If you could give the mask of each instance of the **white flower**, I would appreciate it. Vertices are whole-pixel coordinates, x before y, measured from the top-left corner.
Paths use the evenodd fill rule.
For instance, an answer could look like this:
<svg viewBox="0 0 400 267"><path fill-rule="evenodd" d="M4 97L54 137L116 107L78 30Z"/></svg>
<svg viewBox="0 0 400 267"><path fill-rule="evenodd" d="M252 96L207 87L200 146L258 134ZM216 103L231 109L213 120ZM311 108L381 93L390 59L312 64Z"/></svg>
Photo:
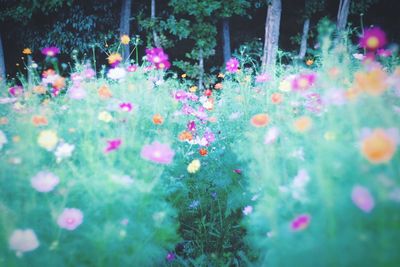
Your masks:
<svg viewBox="0 0 400 267"><path fill-rule="evenodd" d="M39 248L39 242L36 236L36 235L32 229L20 230L22 229L17 229L15 230L14 230L9 239L9 245L10 249L14 250L19 254L30 251L35 250L38 246Z"/></svg>
<svg viewBox="0 0 400 267"><path fill-rule="evenodd" d="M0 130L0 150L2 149L3 145L7 143L7 138L5 134L4 135L3 131Z"/></svg>
<svg viewBox="0 0 400 267"><path fill-rule="evenodd" d="M360 60L362 60L366 57L362 54L358 53L354 53L353 56L354 58Z"/></svg>
<svg viewBox="0 0 400 267"><path fill-rule="evenodd" d="M116 79L118 80L124 78L126 75L126 70L124 68L116 67L111 69L110 69L108 73L107 72L107 77L111 78L112 79Z"/></svg>
<svg viewBox="0 0 400 267"><path fill-rule="evenodd" d="M280 134L280 130L277 127L273 127L269 129L264 138L264 144L270 144L276 141Z"/></svg>
<svg viewBox="0 0 400 267"><path fill-rule="evenodd" d="M67 158L71 156L73 151L75 147L76 146L66 143L63 143L59 144L55 152L54 153L57 159L56 158L57 163L61 162L63 158L64 159Z"/></svg>

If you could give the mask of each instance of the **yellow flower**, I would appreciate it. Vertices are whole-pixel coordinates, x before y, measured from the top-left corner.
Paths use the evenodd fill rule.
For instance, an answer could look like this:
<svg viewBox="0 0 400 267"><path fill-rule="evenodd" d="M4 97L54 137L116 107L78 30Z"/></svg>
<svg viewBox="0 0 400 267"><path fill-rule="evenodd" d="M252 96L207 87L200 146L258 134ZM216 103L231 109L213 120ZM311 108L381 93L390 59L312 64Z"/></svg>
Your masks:
<svg viewBox="0 0 400 267"><path fill-rule="evenodd" d="M279 90L286 92L289 92L291 89L291 84L289 80L285 79L286 80L282 80L279 85Z"/></svg>
<svg viewBox="0 0 400 267"><path fill-rule="evenodd" d="M187 74L185 73L181 75L182 78L186 78L187 76Z"/></svg>
<svg viewBox="0 0 400 267"><path fill-rule="evenodd" d="M112 116L109 112L105 111L103 111L99 113L98 118L101 121L108 123L111 121L112 121L113 117Z"/></svg>
<svg viewBox="0 0 400 267"><path fill-rule="evenodd" d="M224 78L224 74L223 73L219 73L218 76L218 78Z"/></svg>
<svg viewBox="0 0 400 267"><path fill-rule="evenodd" d="M293 123L294 130L298 132L302 133L306 132L311 129L312 125L312 121L310 117L306 116L302 116L302 117L297 118Z"/></svg>
<svg viewBox="0 0 400 267"><path fill-rule="evenodd" d="M193 93L197 91L198 87L197 86L193 86L189 88L189 91Z"/></svg>
<svg viewBox="0 0 400 267"><path fill-rule="evenodd" d="M129 36L125 34L126 35L122 35L120 38L121 43L125 45L129 44L130 40Z"/></svg>
<svg viewBox="0 0 400 267"><path fill-rule="evenodd" d="M195 173L199 170L201 165L200 160L196 159L194 160L188 165L187 170L190 173Z"/></svg>
<svg viewBox="0 0 400 267"><path fill-rule="evenodd" d="M39 145L40 146L50 151L54 149L58 142L58 137L56 132L52 130L44 130L39 133L39 135L37 141Z"/></svg>
<svg viewBox="0 0 400 267"><path fill-rule="evenodd" d="M22 52L23 54L28 55L32 54L32 52L30 48L24 48Z"/></svg>
<svg viewBox="0 0 400 267"><path fill-rule="evenodd" d="M361 92L364 92L370 95L377 96L381 95L388 87L388 77L385 71L380 68L376 68L372 70L367 72L355 72L355 78L353 88Z"/></svg>

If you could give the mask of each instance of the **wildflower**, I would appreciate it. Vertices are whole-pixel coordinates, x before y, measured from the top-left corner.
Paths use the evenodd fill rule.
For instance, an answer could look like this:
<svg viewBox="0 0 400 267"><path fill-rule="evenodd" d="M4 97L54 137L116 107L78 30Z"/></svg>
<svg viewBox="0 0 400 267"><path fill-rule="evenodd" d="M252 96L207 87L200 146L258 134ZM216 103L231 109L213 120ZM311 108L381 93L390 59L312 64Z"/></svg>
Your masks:
<svg viewBox="0 0 400 267"><path fill-rule="evenodd" d="M0 117L0 125L5 125L9 123L7 122L9 122L7 117Z"/></svg>
<svg viewBox="0 0 400 267"><path fill-rule="evenodd" d="M317 93L313 93L305 95L306 100L304 105L306 109L312 112L317 113L321 112L323 106L321 96Z"/></svg>
<svg viewBox="0 0 400 267"><path fill-rule="evenodd" d="M39 247L40 244L35 233L32 229L18 229L14 230L9 238L9 248L17 252L17 255L21 255L23 253L27 252L32 251Z"/></svg>
<svg viewBox="0 0 400 267"><path fill-rule="evenodd" d="M187 125L187 127L188 131L193 132L197 131L196 130L196 125L195 121L189 121Z"/></svg>
<svg viewBox="0 0 400 267"><path fill-rule="evenodd" d="M127 67L127 71L130 72L135 72L137 70L138 66L134 64L135 65L131 65Z"/></svg>
<svg viewBox="0 0 400 267"><path fill-rule="evenodd" d="M5 144L8 142L7 139L7 138L3 131L1 129L0 132L0 151L4 145Z"/></svg>
<svg viewBox="0 0 400 267"><path fill-rule="evenodd" d="M157 125L163 124L164 119L163 118L160 114L155 114L152 119L153 123Z"/></svg>
<svg viewBox="0 0 400 267"><path fill-rule="evenodd" d="M271 102L274 104L278 104L282 102L283 100L283 95L279 93L273 93L271 96Z"/></svg>
<svg viewBox="0 0 400 267"><path fill-rule="evenodd" d="M134 183L134 181L130 176L126 175L111 175L111 180L119 184L126 186L128 186Z"/></svg>
<svg viewBox="0 0 400 267"><path fill-rule="evenodd" d="M19 135L16 135L12 137L12 141L15 143L21 142L20 141L21 139Z"/></svg>
<svg viewBox="0 0 400 267"><path fill-rule="evenodd" d="M170 66L171 65L169 61L168 60L168 56L164 51L162 48L153 48L149 49L146 49L146 57L149 62L156 66L157 69L168 69Z"/></svg>
<svg viewBox="0 0 400 267"><path fill-rule="evenodd" d="M302 74L298 75L293 79L292 84L292 90L297 91L305 91L312 87L314 83L316 78L316 74L314 73L310 73L308 74Z"/></svg>
<svg viewBox="0 0 400 267"><path fill-rule="evenodd" d="M121 147L122 141L121 139L114 139L112 140L108 140L107 143L107 147L106 147L104 152L107 153L108 153L115 150L119 149L120 145Z"/></svg>
<svg viewBox="0 0 400 267"><path fill-rule="evenodd" d="M374 208L375 204L373 196L371 194L367 188L359 185L357 185L353 187L351 197L353 202L358 208L367 213L369 213Z"/></svg>
<svg viewBox="0 0 400 267"><path fill-rule="evenodd" d="M68 96L72 99L82 99L86 97L86 93L85 89L78 85L73 85L68 91Z"/></svg>
<svg viewBox="0 0 400 267"><path fill-rule="evenodd" d="M242 170L238 169L234 169L233 172L240 175L242 174Z"/></svg>
<svg viewBox="0 0 400 267"><path fill-rule="evenodd" d="M166 260L169 262L171 262L175 260L175 254L172 252L168 252L167 257L166 255Z"/></svg>
<svg viewBox="0 0 400 267"><path fill-rule="evenodd" d="M113 117L112 116L109 112L105 111L101 111L103 112L100 112L98 116L98 120L108 123L112 121Z"/></svg>
<svg viewBox="0 0 400 267"><path fill-rule="evenodd" d="M215 141L215 136L213 132L208 128L207 127L204 133L204 137L207 141L207 144L209 144Z"/></svg>
<svg viewBox="0 0 400 267"><path fill-rule="evenodd" d="M207 96L211 96L212 95L212 91L210 89L206 89L204 92L204 95Z"/></svg>
<svg viewBox="0 0 400 267"><path fill-rule="evenodd" d="M187 170L188 172L193 174L194 173L195 173L200 169L201 165L200 160L196 159L194 160L187 166Z"/></svg>
<svg viewBox="0 0 400 267"><path fill-rule="evenodd" d="M40 115L36 115L32 117L32 123L36 126L43 126L48 124L47 118L44 116Z"/></svg>
<svg viewBox="0 0 400 267"><path fill-rule="evenodd" d="M377 51L377 55L383 57L390 57L392 55L392 51L388 49L378 49Z"/></svg>
<svg viewBox="0 0 400 267"><path fill-rule="evenodd" d="M219 73L217 77L220 78L224 78L224 74L223 73Z"/></svg>
<svg viewBox="0 0 400 267"><path fill-rule="evenodd" d="M267 114L259 113L261 114L257 114L252 117L250 123L255 127L265 127L270 121L269 116Z"/></svg>
<svg viewBox="0 0 400 267"><path fill-rule="evenodd" d="M40 86L36 86L33 88L33 92L37 94L45 94L46 92L46 88L44 86L38 85Z"/></svg>
<svg viewBox="0 0 400 267"><path fill-rule="evenodd" d="M54 149L58 142L58 137L56 132L52 130L44 130L39 133L39 135L37 141L39 145L40 146L50 151Z"/></svg>
<svg viewBox="0 0 400 267"><path fill-rule="evenodd" d="M41 171L31 178L31 185L36 191L44 193L49 192L53 190L55 186L59 185L59 179L57 176L50 172L46 171Z"/></svg>
<svg viewBox="0 0 400 267"><path fill-rule="evenodd" d="M280 134L280 130L277 127L273 127L269 129L264 138L264 144L270 144L276 141Z"/></svg>
<svg viewBox="0 0 400 267"><path fill-rule="evenodd" d="M31 49L29 48L24 48L22 52L23 54L27 55L31 55L32 53Z"/></svg>
<svg viewBox="0 0 400 267"><path fill-rule="evenodd" d="M78 226L82 224L84 216L81 210L74 208L65 208L61 214L59 216L57 220L57 225L58 223L59 227L70 231L75 230Z"/></svg>
<svg viewBox="0 0 400 267"><path fill-rule="evenodd" d="M312 125L312 121L310 117L306 116L303 116L298 118L294 121L293 126L295 131L302 133L306 132L311 129Z"/></svg>
<svg viewBox="0 0 400 267"><path fill-rule="evenodd" d="M183 101L183 100L187 99L188 96L185 91L181 90L179 90L174 93L174 98L179 101Z"/></svg>
<svg viewBox="0 0 400 267"><path fill-rule="evenodd" d="M309 214L302 214L296 217L296 218L292 220L291 225L291 229L294 231L300 231L305 229L306 228L307 228L311 221L311 218Z"/></svg>
<svg viewBox="0 0 400 267"><path fill-rule="evenodd" d="M367 129L365 131L361 141L361 153L370 163L377 164L389 162L392 158L396 151L396 146L399 141L399 136L397 131L395 130L377 128L372 131Z"/></svg>
<svg viewBox="0 0 400 267"><path fill-rule="evenodd" d="M374 96L378 96L382 94L389 86L388 81L388 77L385 71L380 68L372 68L374 69L364 72L356 72L354 76L355 79L353 85L353 89L357 91L364 92L370 95Z"/></svg>
<svg viewBox="0 0 400 267"><path fill-rule="evenodd" d="M113 79L118 80L123 79L126 75L126 70L124 68L116 67L111 69L110 69L107 74L107 77Z"/></svg>
<svg viewBox="0 0 400 267"><path fill-rule="evenodd" d="M231 73L233 73L237 72L237 71L239 67L239 63L238 59L234 58L229 59L226 63L226 70Z"/></svg>
<svg viewBox="0 0 400 267"><path fill-rule="evenodd" d="M384 31L383 31L378 27L374 27L367 29L363 32L365 33L360 37L359 41L359 45L363 48L365 48L369 50L376 50L386 45L387 40L386 39L386 35Z"/></svg>
<svg viewBox="0 0 400 267"><path fill-rule="evenodd" d="M105 99L109 98L113 95L112 94L108 86L106 85L102 85L98 90L98 96L99 94L100 98Z"/></svg>
<svg viewBox="0 0 400 267"><path fill-rule="evenodd" d="M292 87L292 83L294 79L297 76L291 75L289 76L288 76L281 81L279 85L279 90L286 92L287 92L291 91Z"/></svg>
<svg viewBox="0 0 400 267"><path fill-rule="evenodd" d="M359 60L363 60L365 57L363 54L359 53L356 53L352 54L355 59Z"/></svg>
<svg viewBox="0 0 400 267"><path fill-rule="evenodd" d="M185 74L184 72L181 76L181 78L186 78L187 76L186 72Z"/></svg>
<svg viewBox="0 0 400 267"><path fill-rule="evenodd" d="M191 133L187 131L184 131L180 133L178 137L179 140L182 141L190 141L194 138L193 137Z"/></svg>
<svg viewBox="0 0 400 267"><path fill-rule="evenodd" d="M90 67L88 67L83 71L83 75L86 79L90 79L96 76L96 72Z"/></svg>
<svg viewBox="0 0 400 267"><path fill-rule="evenodd" d="M53 88L57 89L61 89L65 87L65 78L61 77L57 75L56 79L53 81L52 86Z"/></svg>
<svg viewBox="0 0 400 267"><path fill-rule="evenodd" d="M10 95L15 96L13 97L20 96L23 94L23 87L21 86L16 86L9 88L8 93L9 91Z"/></svg>
<svg viewBox="0 0 400 267"><path fill-rule="evenodd" d="M256 84L257 83L261 83L268 82L271 78L267 73L263 73L258 75L257 75L255 79Z"/></svg>
<svg viewBox="0 0 400 267"><path fill-rule="evenodd" d="M345 91L343 90L335 89L331 89L326 92L322 99L322 102L325 104L331 105L338 106L344 105L346 102L346 98Z"/></svg>
<svg viewBox="0 0 400 267"><path fill-rule="evenodd" d="M54 154L55 154L57 163L61 162L63 158L64 159L69 158L72 154L73 150L74 152L75 147L74 145L66 143L61 143L63 144L58 145Z"/></svg>
<svg viewBox="0 0 400 267"><path fill-rule="evenodd" d="M173 158L175 154L175 152L166 144L162 144L156 141L155 141L151 144L143 146L143 147L141 151L141 157L149 161L150 161L161 164L168 164L172 163Z"/></svg>
<svg viewBox="0 0 400 267"><path fill-rule="evenodd" d="M314 61L313 59L307 59L306 61L306 65L309 66L313 65Z"/></svg>
<svg viewBox="0 0 400 267"><path fill-rule="evenodd" d="M252 213L253 211L253 207L248 205L249 206L244 207L242 212L244 212L242 213L246 216Z"/></svg>
<svg viewBox="0 0 400 267"><path fill-rule="evenodd" d="M122 60L122 56L118 53L113 53L109 55L107 59L109 64L112 68L116 67Z"/></svg>
<svg viewBox="0 0 400 267"><path fill-rule="evenodd" d="M221 83L217 83L214 85L214 89L219 90L221 90L223 88L223 84Z"/></svg>
<svg viewBox="0 0 400 267"><path fill-rule="evenodd" d="M119 104L120 109L123 111L127 112L131 112L133 108L133 105L131 103L127 102L125 103L123 103Z"/></svg>
<svg viewBox="0 0 400 267"><path fill-rule="evenodd" d="M130 40L130 37L127 35L125 34L121 36L120 39L121 43L124 45L125 45L129 44Z"/></svg>
<svg viewBox="0 0 400 267"><path fill-rule="evenodd" d="M197 91L198 87L196 86L191 86L189 89L190 92L195 93Z"/></svg>
<svg viewBox="0 0 400 267"><path fill-rule="evenodd" d="M50 47L46 47L41 50L41 53L46 56L51 57L53 57L60 53L60 49L56 47L52 46Z"/></svg>
<svg viewBox="0 0 400 267"><path fill-rule="evenodd" d="M202 156L206 156L208 153L207 149L203 148L199 149L199 154Z"/></svg>

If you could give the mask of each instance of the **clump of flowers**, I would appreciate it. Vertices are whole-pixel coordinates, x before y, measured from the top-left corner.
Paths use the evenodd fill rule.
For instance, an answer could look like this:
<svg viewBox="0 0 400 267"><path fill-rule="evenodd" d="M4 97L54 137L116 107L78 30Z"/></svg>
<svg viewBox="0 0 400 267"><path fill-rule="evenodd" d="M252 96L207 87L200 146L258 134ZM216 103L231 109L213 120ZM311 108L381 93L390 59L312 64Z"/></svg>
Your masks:
<svg viewBox="0 0 400 267"><path fill-rule="evenodd" d="M378 128L373 130L367 129L363 130L363 135L361 139L361 152L364 157L371 163L375 164L379 164L389 162L392 158L396 151L396 147L399 142L399 135L397 129L386 129Z"/></svg>
<svg viewBox="0 0 400 267"><path fill-rule="evenodd" d="M36 191L44 193L49 192L53 190L59 183L59 178L55 175L52 173L48 171L41 171L31 178L31 185Z"/></svg>
<svg viewBox="0 0 400 267"><path fill-rule="evenodd" d="M238 71L239 66L239 62L238 59L234 58L229 59L226 63L226 71L230 73L234 73Z"/></svg>
<svg viewBox="0 0 400 267"><path fill-rule="evenodd" d="M173 158L175 154L175 152L168 146L170 145L160 143L156 141L155 141L151 144L143 146L142 150L141 151L141 157L149 161L151 161L155 163L164 164L168 164L172 163Z"/></svg>
<svg viewBox="0 0 400 267"><path fill-rule="evenodd" d="M74 208L65 208L61 214L59 216L57 220L57 225L58 223L59 227L70 231L74 230L79 226L82 224L84 216L81 210Z"/></svg>
<svg viewBox="0 0 400 267"><path fill-rule="evenodd" d="M372 27L370 28L365 30L363 35L360 37L359 44L362 48L366 48L366 49L375 51L376 50L386 45L387 41L385 32L378 27Z"/></svg>
<svg viewBox="0 0 400 267"><path fill-rule="evenodd" d="M17 255L22 256L22 253L32 251L38 248L40 244L35 233L32 229L18 229L14 230L9 238L9 248L17 252Z"/></svg>
<svg viewBox="0 0 400 267"><path fill-rule="evenodd" d="M158 69L168 69L171 65L168 59L168 55L166 54L162 48L149 48L151 49L146 49L146 56L147 60L151 63Z"/></svg>

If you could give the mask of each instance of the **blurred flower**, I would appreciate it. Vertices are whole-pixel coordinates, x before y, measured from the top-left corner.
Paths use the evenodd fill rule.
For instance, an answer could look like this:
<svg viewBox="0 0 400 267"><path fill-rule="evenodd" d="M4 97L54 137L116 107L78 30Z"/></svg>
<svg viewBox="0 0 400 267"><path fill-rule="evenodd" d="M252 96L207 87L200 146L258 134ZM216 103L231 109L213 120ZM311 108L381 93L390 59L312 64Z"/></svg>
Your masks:
<svg viewBox="0 0 400 267"><path fill-rule="evenodd" d="M226 69L228 72L233 73L237 72L239 67L239 63L238 59L234 58L229 59L226 63Z"/></svg>
<svg viewBox="0 0 400 267"><path fill-rule="evenodd" d="M126 70L124 68L116 67L111 69L110 69L107 74L107 76L108 78L118 80L123 79L126 75Z"/></svg>
<svg viewBox="0 0 400 267"><path fill-rule="evenodd" d="M194 138L193 137L191 133L187 131L184 131L180 133L178 137L179 140L182 141L190 141Z"/></svg>
<svg viewBox="0 0 400 267"><path fill-rule="evenodd" d="M0 125L4 125L8 124L9 121L7 117L0 117Z"/></svg>
<svg viewBox="0 0 400 267"><path fill-rule="evenodd" d="M197 131L196 130L196 125L195 121L189 121L187 125L187 127L188 131L193 132Z"/></svg>
<svg viewBox="0 0 400 267"><path fill-rule="evenodd" d="M294 75L289 75L282 80L279 85L279 90L283 91L284 92L288 92L292 90L292 83L296 76Z"/></svg>
<svg viewBox="0 0 400 267"><path fill-rule="evenodd" d="M359 185L357 185L353 187L351 197L353 202L358 208L367 213L369 213L374 208L375 204L374 199L367 188L364 187Z"/></svg>
<svg viewBox="0 0 400 267"><path fill-rule="evenodd" d="M45 116L39 115L34 115L32 118L32 123L36 126L43 126L48 124L47 118Z"/></svg>
<svg viewBox="0 0 400 267"><path fill-rule="evenodd" d="M215 141L215 136L213 132L208 128L207 127L204 133L204 138L207 140L208 144L209 144Z"/></svg>
<svg viewBox="0 0 400 267"><path fill-rule="evenodd" d="M354 58L359 60L363 60L365 57L363 54L359 53L354 53L353 56Z"/></svg>
<svg viewBox="0 0 400 267"><path fill-rule="evenodd" d="M310 117L306 116L302 116L302 117L297 118L293 123L294 130L298 132L302 133L306 132L311 129L312 125L312 121Z"/></svg>
<svg viewBox="0 0 400 267"><path fill-rule="evenodd" d="M111 97L112 95L112 94L108 86L106 85L102 85L98 90L98 94L102 99L106 99Z"/></svg>
<svg viewBox="0 0 400 267"><path fill-rule="evenodd" d="M133 105L131 103L127 102L125 103L123 103L119 104L120 109L123 111L127 112L131 112L133 108Z"/></svg>
<svg viewBox="0 0 400 267"><path fill-rule="evenodd" d="M134 64L129 66L128 65L127 70L129 72L135 72L137 70L138 66Z"/></svg>
<svg viewBox="0 0 400 267"><path fill-rule="evenodd" d="M221 83L217 83L214 85L214 89L219 90L221 90L223 88L223 84Z"/></svg>
<svg viewBox="0 0 400 267"><path fill-rule="evenodd" d="M282 102L283 100L283 95L279 93L273 93L271 96L271 102L274 104L278 104Z"/></svg>
<svg viewBox="0 0 400 267"><path fill-rule="evenodd" d="M121 139L114 139L112 140L108 140L107 143L107 147L106 147L104 152L107 153L108 153L115 150L119 149L120 145L121 147L122 141Z"/></svg>
<svg viewBox="0 0 400 267"><path fill-rule="evenodd" d="M41 50L41 53L46 56L53 57L60 53L60 49L56 47L52 46L50 47L46 47Z"/></svg>
<svg viewBox="0 0 400 267"><path fill-rule="evenodd" d="M248 206L244 207L243 211L242 211L245 216L246 216L252 213L253 211L253 207L251 206Z"/></svg>
<svg viewBox="0 0 400 267"><path fill-rule="evenodd" d="M58 137L56 132L52 130L44 130L39 133L39 135L37 141L39 145L40 146L50 151L54 149L58 142Z"/></svg>
<svg viewBox="0 0 400 267"><path fill-rule="evenodd" d="M23 54L28 55L32 54L32 52L30 48L24 48L22 52Z"/></svg>
<svg viewBox="0 0 400 267"><path fill-rule="evenodd" d="M129 44L130 40L130 37L127 35L125 34L121 36L120 39L121 43L125 45Z"/></svg>
<svg viewBox="0 0 400 267"><path fill-rule="evenodd" d="M198 87L196 86L191 86L189 89L190 92L195 93L197 91Z"/></svg>
<svg viewBox="0 0 400 267"><path fill-rule="evenodd" d="M166 54L162 48L152 48L150 49L146 49L146 57L149 62L156 66L157 69L168 69L170 66L171 65L168 59L168 55Z"/></svg>
<svg viewBox="0 0 400 267"><path fill-rule="evenodd" d="M256 127L265 127L270 121L269 115L261 113L253 116L250 121L253 126Z"/></svg>
<svg viewBox="0 0 400 267"><path fill-rule="evenodd" d="M199 154L202 156L206 156L208 152L207 149L203 148L199 149Z"/></svg>
<svg viewBox="0 0 400 267"><path fill-rule="evenodd" d="M109 112L105 111L101 111L103 112L100 112L98 116L98 120L108 123L112 121L113 117L112 116Z"/></svg>
<svg viewBox="0 0 400 267"><path fill-rule="evenodd" d="M292 90L297 91L305 91L307 90L314 85L316 78L316 74L314 73L309 73L305 74L300 74L295 77L292 81Z"/></svg>
<svg viewBox="0 0 400 267"><path fill-rule="evenodd" d="M86 97L86 93L85 89L78 85L73 85L68 91L68 96L72 99L82 99Z"/></svg>
<svg viewBox="0 0 400 267"><path fill-rule="evenodd" d="M370 95L377 96L381 95L388 87L388 77L385 71L378 67L376 67L371 70L364 72L359 71L355 73L354 78L353 89L359 92L364 92Z"/></svg>
<svg viewBox="0 0 400 267"><path fill-rule="evenodd" d="M54 154L55 154L57 163L61 162L62 160L70 157L75 148L75 146L71 144L66 143L62 143L58 145Z"/></svg>
<svg viewBox="0 0 400 267"><path fill-rule="evenodd" d="M126 186L128 186L134 183L134 181L130 176L126 175L111 175L111 180L119 184Z"/></svg>
<svg viewBox="0 0 400 267"><path fill-rule="evenodd" d="M86 79L90 79L96 76L96 72L89 66L88 66L84 69L83 74L83 75Z"/></svg>
<svg viewBox="0 0 400 267"><path fill-rule="evenodd" d="M387 129L377 128L372 131L369 129L364 129L361 139L361 153L370 163L377 164L389 162L392 158L396 151L396 147L399 142L399 134L397 129Z"/></svg>
<svg viewBox="0 0 400 267"><path fill-rule="evenodd" d="M262 83L267 82L271 79L270 75L266 74L268 73L263 73L258 75L257 75L255 79L255 82L258 83Z"/></svg>
<svg viewBox="0 0 400 267"><path fill-rule="evenodd" d="M378 49L377 51L377 55L383 57L388 57L392 55L392 51L388 49Z"/></svg>
<svg viewBox="0 0 400 267"><path fill-rule="evenodd" d="M315 113L319 113L322 111L323 105L321 97L318 93L312 93L304 95L305 99L304 107L308 110Z"/></svg>
<svg viewBox="0 0 400 267"><path fill-rule="evenodd" d="M186 99L187 97L187 95L185 91L181 90L177 90L174 94L174 98L179 101L182 101Z"/></svg>
<svg viewBox="0 0 400 267"><path fill-rule="evenodd" d="M326 91L324 97L323 95L322 102L326 105L332 105L337 106L344 105L346 102L346 97L345 92L344 90L336 89L331 89Z"/></svg>
<svg viewBox="0 0 400 267"><path fill-rule="evenodd" d="M242 170L238 169L234 169L233 172L240 175L242 174Z"/></svg>
<svg viewBox="0 0 400 267"><path fill-rule="evenodd" d="M264 144L270 144L276 141L280 134L280 130L276 127L271 127L267 132L264 138Z"/></svg>
<svg viewBox="0 0 400 267"><path fill-rule="evenodd" d="M107 58L109 65L113 68L117 66L122 60L122 56L118 53L113 53L111 54L107 57Z"/></svg>
<svg viewBox="0 0 400 267"><path fill-rule="evenodd" d="M166 255L166 260L169 262L171 262L175 260L175 254L172 252L168 252L167 257Z"/></svg>
<svg viewBox="0 0 400 267"><path fill-rule="evenodd" d="M369 50L376 50L386 45L387 40L386 39L386 35L384 31L383 31L378 27L373 27L368 29L364 30L364 34L360 37L359 42L360 47L365 48Z"/></svg>
<svg viewBox="0 0 400 267"><path fill-rule="evenodd" d="M305 229L306 228L307 228L311 221L311 218L309 214L300 214L302 215L298 215L296 218L292 220L291 225L291 229L294 231L300 231Z"/></svg>
<svg viewBox="0 0 400 267"><path fill-rule="evenodd" d="M37 94L45 94L46 92L46 88L44 86L38 85L40 86L36 86L33 88L33 92Z"/></svg>
<svg viewBox="0 0 400 267"><path fill-rule="evenodd" d="M74 208L65 208L61 214L59 216L57 220L57 225L58 223L59 227L70 231L75 230L78 226L82 224L84 216L81 210Z"/></svg>
<svg viewBox="0 0 400 267"><path fill-rule="evenodd" d="M185 74L184 72L181 76L181 78L186 78L187 76L186 72Z"/></svg>
<svg viewBox="0 0 400 267"><path fill-rule="evenodd" d="M309 66L313 65L314 61L313 59L307 59L305 63L306 63L307 66Z"/></svg>
<svg viewBox="0 0 400 267"><path fill-rule="evenodd" d="M57 176L50 172L46 171L41 171L31 178L31 186L36 190L39 192L43 192L44 193L52 191L54 187L58 185L60 180Z"/></svg>
<svg viewBox="0 0 400 267"><path fill-rule="evenodd" d="M52 84L53 88L57 89L61 89L65 87L65 78L60 76L57 76L55 80L54 80Z"/></svg>
<svg viewBox="0 0 400 267"><path fill-rule="evenodd" d="M15 96L21 96L23 93L23 87L21 86L16 86L9 88L8 93L9 91L10 95Z"/></svg>
<svg viewBox="0 0 400 267"><path fill-rule="evenodd" d="M7 138L3 131L1 129L0 132L0 151L4 145L5 144L8 142L7 139Z"/></svg>
<svg viewBox="0 0 400 267"><path fill-rule="evenodd" d="M196 159L194 159L187 167L187 171L192 174L195 173L200 169L201 165L200 160Z"/></svg>
<svg viewBox="0 0 400 267"><path fill-rule="evenodd" d="M148 145L144 145L141 151L141 157L145 159L156 163L163 164L168 164L172 163L173 158L175 154L175 152L166 144L162 144L156 141L152 142L154 143Z"/></svg>
<svg viewBox="0 0 400 267"><path fill-rule="evenodd" d="M159 114L155 114L152 119L153 123L157 125L161 125L162 124L164 120L162 116Z"/></svg>
<svg viewBox="0 0 400 267"><path fill-rule="evenodd" d="M32 251L39 247L39 245L40 245L35 233L32 229L18 229L14 230L9 238L9 248L17 252L17 255L20 254L27 252Z"/></svg>

